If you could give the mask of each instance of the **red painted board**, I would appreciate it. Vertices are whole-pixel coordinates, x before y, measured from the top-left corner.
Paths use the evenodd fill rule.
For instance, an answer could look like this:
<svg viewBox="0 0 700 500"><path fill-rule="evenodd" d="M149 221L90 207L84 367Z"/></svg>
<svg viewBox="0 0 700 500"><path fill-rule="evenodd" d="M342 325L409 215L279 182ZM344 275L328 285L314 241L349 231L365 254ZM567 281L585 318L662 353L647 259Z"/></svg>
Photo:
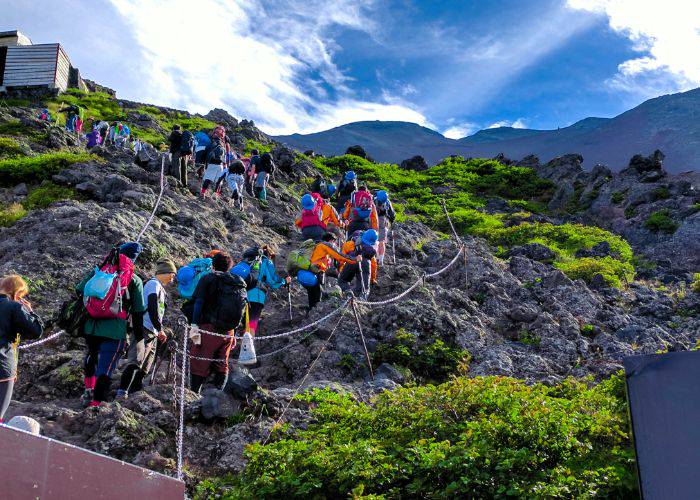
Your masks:
<svg viewBox="0 0 700 500"><path fill-rule="evenodd" d="M186 487L183 482L165 475L74 446L41 436L36 436L4 426L0 426L0 468L3 478L0 482L0 497L4 500L60 500L64 499L139 500L183 500Z"/></svg>

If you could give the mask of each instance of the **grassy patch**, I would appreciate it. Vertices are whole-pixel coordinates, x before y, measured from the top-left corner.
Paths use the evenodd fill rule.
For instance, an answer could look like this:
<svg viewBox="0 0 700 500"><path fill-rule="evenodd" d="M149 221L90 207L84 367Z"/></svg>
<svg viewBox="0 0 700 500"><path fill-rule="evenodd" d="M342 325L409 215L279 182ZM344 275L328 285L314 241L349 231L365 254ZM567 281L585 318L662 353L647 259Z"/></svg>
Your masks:
<svg viewBox="0 0 700 500"><path fill-rule="evenodd" d="M670 217L670 210L665 209L654 212L650 215L644 223L644 226L651 231L662 231L671 234L675 232L679 225L679 224Z"/></svg>
<svg viewBox="0 0 700 500"><path fill-rule="evenodd" d="M23 205L26 209L46 208L54 202L72 199L76 199L78 194L74 189L57 185L49 181L30 191Z"/></svg>
<svg viewBox="0 0 700 500"><path fill-rule="evenodd" d="M623 376L619 375L592 387L570 379L551 387L540 384L528 386L524 382L504 377L458 377L438 386L409 387L383 393L368 403L356 401L352 395L319 390L299 396L299 400L310 405L312 416L309 425L266 445L253 443L246 451L247 465L242 474L204 481L197 488L195 498L347 498L362 491L362 498L524 498L581 497L628 498L636 495L635 467L627 416Z"/></svg>
<svg viewBox="0 0 700 500"><path fill-rule="evenodd" d="M20 145L16 140L9 138L0 137L0 158L11 158L21 156L26 156Z"/></svg>
<svg viewBox="0 0 700 500"><path fill-rule="evenodd" d="M653 190L651 194L652 198L652 201L664 200L670 198L671 194L669 188L666 186L659 186Z"/></svg>
<svg viewBox="0 0 700 500"><path fill-rule="evenodd" d="M5 186L17 184L23 182L39 182L49 178L61 170L74 163L98 160L95 155L85 153L55 152L31 157L19 158L0 160L0 186Z"/></svg>
<svg viewBox="0 0 700 500"><path fill-rule="evenodd" d="M11 120L1 123L0 124L0 135L22 136L27 135L31 135L35 131L32 127L17 120Z"/></svg>
<svg viewBox="0 0 700 500"><path fill-rule="evenodd" d="M627 198L628 190L629 189L624 189L626 190L614 192L611 196L611 200L613 204L617 204L618 205L622 203Z"/></svg>
<svg viewBox="0 0 700 500"><path fill-rule="evenodd" d="M700 293L700 273L694 273L694 276L693 281L691 285L691 290L695 293Z"/></svg>
<svg viewBox="0 0 700 500"><path fill-rule="evenodd" d="M14 203L10 204L0 204L0 227L9 227L22 218L27 215L27 211L20 203Z"/></svg>
<svg viewBox="0 0 700 500"><path fill-rule="evenodd" d="M619 288L624 283L631 281L634 277L634 268L632 264L627 262L622 262L608 256L603 258L591 258L589 257L577 259L571 261L555 263L555 266L562 270L570 279L581 279L589 283L595 275L601 275L608 285Z"/></svg>
<svg viewBox="0 0 700 500"><path fill-rule="evenodd" d="M260 155L267 152L271 152L272 146L268 144L264 144L254 140L250 139L246 139L245 144L244 155L247 156L251 155L253 149L257 149Z"/></svg>

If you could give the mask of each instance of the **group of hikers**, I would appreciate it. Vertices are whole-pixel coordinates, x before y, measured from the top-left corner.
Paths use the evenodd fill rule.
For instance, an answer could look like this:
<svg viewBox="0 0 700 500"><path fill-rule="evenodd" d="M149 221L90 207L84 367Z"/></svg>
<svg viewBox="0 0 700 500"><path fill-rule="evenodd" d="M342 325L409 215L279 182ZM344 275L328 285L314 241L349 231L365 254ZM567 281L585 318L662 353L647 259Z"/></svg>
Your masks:
<svg viewBox="0 0 700 500"><path fill-rule="evenodd" d="M319 175L300 200L300 213L295 222L301 233L300 241L287 256L285 278L276 270L274 249L266 245L250 247L236 259L226 251L215 249L179 268L169 259L158 260L153 276L145 282L136 273L136 262L143 249L139 242L127 242L114 247L99 266L95 267L75 288L76 297L63 306L57 324L85 338L84 382L85 388L82 400L85 406L98 407L109 398L112 375L123 355L128 354L115 397L120 400L141 389L148 374L157 372L157 364L173 346L175 338L163 324L169 285L177 282L177 293L183 301L181 310L189 325L190 359L190 389L198 391L211 375L216 386L224 385L229 368L229 354L236 345L234 332L243 331L238 362L245 365L257 364L254 341L269 291L291 286L294 279L306 290L308 298L307 314L322 300L327 276L335 277L341 293L353 294L366 299L377 280L377 268L384 264L388 240L395 213L387 192L381 189L372 195L366 185L358 185L356 173L348 170L336 186ZM241 158L227 143L224 127L218 127L205 139L175 127L170 137L172 174L185 186L190 155L202 169L201 195L205 196L210 187L218 194L225 179L235 202L241 204L244 191L252 192L263 201L267 182L274 169L274 162L255 152L248 158ZM17 351L19 340L39 338L44 332L44 323L27 302L28 286L20 276L12 275L0 279L0 422L8 407L17 373Z"/></svg>
<svg viewBox="0 0 700 500"><path fill-rule="evenodd" d="M179 125L175 125L169 137L169 148L171 159L170 174L177 179L182 187L188 187L188 165L193 162L196 167L197 177L201 179L200 196L206 198L210 190L219 198L225 184L231 193L231 201L238 209L243 210L243 203L246 192L263 203L267 201L267 187L271 176L275 173L276 166L269 152L261 153L256 149L252 150L250 156L245 156L233 148L226 134L225 126L216 126L210 134L200 131L194 133L188 130L182 130Z"/></svg>

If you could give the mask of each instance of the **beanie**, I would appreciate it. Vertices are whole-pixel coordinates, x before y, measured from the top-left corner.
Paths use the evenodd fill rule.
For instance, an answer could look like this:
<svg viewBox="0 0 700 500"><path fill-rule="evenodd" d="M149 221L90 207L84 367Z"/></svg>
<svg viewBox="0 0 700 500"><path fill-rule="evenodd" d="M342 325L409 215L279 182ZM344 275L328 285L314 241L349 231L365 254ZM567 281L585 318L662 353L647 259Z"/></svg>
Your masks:
<svg viewBox="0 0 700 500"><path fill-rule="evenodd" d="M129 242L122 244L119 248L120 253L131 259L133 261L135 261L139 254L143 251L143 247L140 243L134 242Z"/></svg>
<svg viewBox="0 0 700 500"><path fill-rule="evenodd" d="M167 274L176 273L177 271L176 267L172 260L168 259L163 259L158 261L156 265L156 274L158 275L163 274Z"/></svg>

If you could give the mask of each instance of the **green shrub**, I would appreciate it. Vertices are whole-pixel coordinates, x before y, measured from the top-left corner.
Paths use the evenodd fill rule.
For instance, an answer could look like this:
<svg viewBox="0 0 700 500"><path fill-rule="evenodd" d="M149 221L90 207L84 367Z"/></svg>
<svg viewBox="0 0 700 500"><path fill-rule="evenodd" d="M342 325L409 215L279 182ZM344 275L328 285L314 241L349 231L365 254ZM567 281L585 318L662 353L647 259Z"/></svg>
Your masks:
<svg viewBox="0 0 700 500"><path fill-rule="evenodd" d="M518 341L524 344L530 345L535 347L539 347L541 343L541 337L527 330L524 330L518 333Z"/></svg>
<svg viewBox="0 0 700 500"><path fill-rule="evenodd" d="M628 189L624 189L626 190L614 192L611 196L611 202L614 204L621 204L627 197Z"/></svg>
<svg viewBox="0 0 700 500"><path fill-rule="evenodd" d="M252 154L252 149L257 149L260 155L267 152L271 152L272 148L270 144L264 144L254 140L250 139L245 139L245 145L244 154L247 156Z"/></svg>
<svg viewBox="0 0 700 500"><path fill-rule="evenodd" d="M35 189L31 190L23 204L26 209L30 209L45 208L57 201L76 199L78 193L73 189L57 185L49 181L48 181Z"/></svg>
<svg viewBox="0 0 700 500"><path fill-rule="evenodd" d="M644 224L646 228L652 231L663 231L671 234L675 232L679 225L670 216L670 211L667 209L663 209L652 213L647 219Z"/></svg>
<svg viewBox="0 0 700 500"><path fill-rule="evenodd" d="M21 204L15 203L11 204L0 204L0 227L9 227L22 218L27 215L27 211Z"/></svg>
<svg viewBox="0 0 700 500"><path fill-rule="evenodd" d="M31 104L28 99L18 98L2 97L0 100L0 108L2 105L7 106L23 107L27 107Z"/></svg>
<svg viewBox="0 0 700 500"><path fill-rule="evenodd" d="M700 273L694 273L694 276L693 281L691 285L691 288L694 293L700 293Z"/></svg>
<svg viewBox="0 0 700 500"><path fill-rule="evenodd" d="M652 201L664 200L670 198L671 194L668 186L659 186L653 190L651 194L652 197Z"/></svg>
<svg viewBox="0 0 700 500"><path fill-rule="evenodd" d="M25 154L21 147L19 143L13 139L0 137L0 158L11 158L19 156L25 156Z"/></svg>
<svg viewBox="0 0 700 500"><path fill-rule="evenodd" d="M52 153L48 153L33 157L29 157L0 160L0 185L12 185L23 182L39 182L50 177L70 165L77 162L85 162L99 159L95 155L84 153L56 152Z"/></svg>
<svg viewBox="0 0 700 500"><path fill-rule="evenodd" d="M31 135L33 131L34 131L32 127L23 123L18 120L11 120L1 123L0 124L0 135L7 135L18 136Z"/></svg>
<svg viewBox="0 0 700 500"><path fill-rule="evenodd" d="M554 265L562 270L570 279L581 279L589 283L595 275L600 274L608 285L618 288L621 287L623 281L628 282L634 278L634 268L629 262L621 262L611 257L607 256L603 258L582 258L567 262L558 262Z"/></svg>
<svg viewBox="0 0 700 500"><path fill-rule="evenodd" d="M195 498L347 498L353 490L386 498L479 498L512 497L527 498L632 497L636 495L635 468L627 417L623 375L618 375L594 387L569 379L553 387L537 384L530 386L521 381L503 377L458 377L438 386L408 387L380 394L369 403L358 402L349 394L338 394L328 390L317 390L298 398L311 406L312 418L308 427L267 445L253 444L246 451L247 465L241 475L204 481L197 488Z"/></svg>
<svg viewBox="0 0 700 500"><path fill-rule="evenodd" d="M580 329L581 334L585 336L589 337L593 336L595 332L595 328L594 325L588 324L584 324Z"/></svg>
<svg viewBox="0 0 700 500"><path fill-rule="evenodd" d="M378 346L373 357L373 364L378 365L384 362L391 363L407 369L421 380L426 380L434 382L441 382L460 369L465 372L472 357L469 352L449 345L439 338L432 338L421 341L413 334L400 328L389 342Z"/></svg>
<svg viewBox="0 0 700 500"><path fill-rule="evenodd" d="M633 218L636 214L636 207L632 206L629 206L625 208L624 214L626 219L628 219Z"/></svg>

